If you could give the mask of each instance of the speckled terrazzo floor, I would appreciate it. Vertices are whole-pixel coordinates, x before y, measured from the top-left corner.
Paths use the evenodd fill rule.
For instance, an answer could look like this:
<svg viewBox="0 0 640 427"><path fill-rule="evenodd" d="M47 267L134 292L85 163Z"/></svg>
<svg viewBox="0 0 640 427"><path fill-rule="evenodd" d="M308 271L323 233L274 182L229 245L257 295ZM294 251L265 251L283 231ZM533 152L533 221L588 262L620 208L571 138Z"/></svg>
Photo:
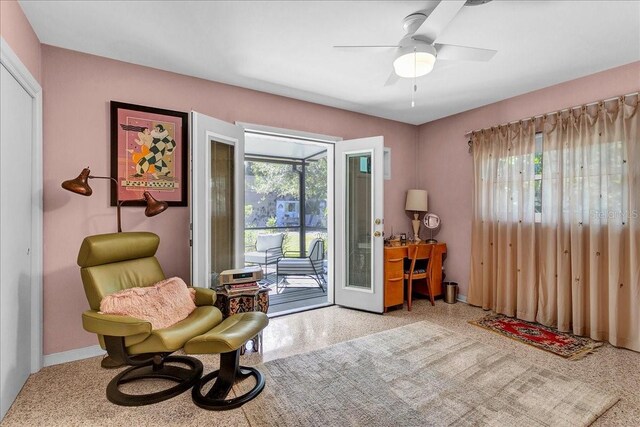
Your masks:
<svg viewBox="0 0 640 427"><path fill-rule="evenodd" d="M395 310L382 316L341 308L336 306L272 319L264 334L264 353L243 355L243 364L249 365L322 348L332 344L422 320L428 320L476 340L511 353L525 361L548 368L580 380L598 389L619 395L622 399L595 422L593 426L640 426L640 354L606 345L582 360L571 361L500 336L466 323L485 314L481 309L459 303L452 305L437 301L434 308L424 300L417 300L411 313L405 310ZM200 409L193 404L188 393L155 405L135 408L119 407L108 402L105 396L106 385L115 372L99 368L99 357L45 368L31 377L2 422L1 426L64 426L171 425L244 426L249 424L241 409L222 412L213 412ZM217 367L217 356L202 357L206 372Z"/></svg>

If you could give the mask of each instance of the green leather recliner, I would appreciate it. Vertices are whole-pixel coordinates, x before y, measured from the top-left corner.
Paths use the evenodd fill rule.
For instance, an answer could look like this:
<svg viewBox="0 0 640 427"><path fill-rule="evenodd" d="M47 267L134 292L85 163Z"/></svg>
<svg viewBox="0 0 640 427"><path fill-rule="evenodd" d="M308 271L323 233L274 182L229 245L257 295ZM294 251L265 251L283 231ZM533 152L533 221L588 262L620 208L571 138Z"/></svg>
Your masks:
<svg viewBox="0 0 640 427"><path fill-rule="evenodd" d="M104 296L127 288L148 286L166 278L155 256L160 237L150 232L128 232L89 236L84 239L77 259L85 291L90 307L82 316L84 330L98 334L99 344L108 352L101 365L106 368L115 368L126 365L132 366L114 377L107 387L107 398L114 403L127 406L137 406L160 402L193 388L193 399L199 406L209 409L227 409L239 406L256 396L264 388L264 380L261 373L254 369L239 366L240 347L269 324L265 313L242 313L223 320L221 311L213 305L217 294L209 288L196 288L196 309L185 319L167 328L153 330L149 322L126 316L99 313L100 303ZM119 387L135 380L157 378L174 381L176 385L164 390L148 394L126 394ZM197 358L186 356L175 356L170 354L181 349L190 354L221 353L221 369L202 378L203 365ZM245 395L230 399L225 399L237 377L250 375L256 377L256 386ZM205 383L215 379L216 383L205 396L201 391Z"/></svg>

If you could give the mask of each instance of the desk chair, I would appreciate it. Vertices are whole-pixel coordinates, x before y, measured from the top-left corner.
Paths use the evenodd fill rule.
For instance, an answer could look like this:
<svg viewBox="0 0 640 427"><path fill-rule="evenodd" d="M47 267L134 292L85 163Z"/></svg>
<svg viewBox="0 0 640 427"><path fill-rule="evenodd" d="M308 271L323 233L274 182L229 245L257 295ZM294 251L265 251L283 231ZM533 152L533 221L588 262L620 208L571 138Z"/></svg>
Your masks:
<svg viewBox="0 0 640 427"><path fill-rule="evenodd" d="M404 278L407 282L407 297L408 311L411 311L412 307L412 289L413 281L423 279L426 281L426 285L432 306L434 305L434 295L431 284L432 261L430 262L433 246L434 245L421 244L415 245L415 249L410 256L410 264L409 269L405 269Z"/></svg>

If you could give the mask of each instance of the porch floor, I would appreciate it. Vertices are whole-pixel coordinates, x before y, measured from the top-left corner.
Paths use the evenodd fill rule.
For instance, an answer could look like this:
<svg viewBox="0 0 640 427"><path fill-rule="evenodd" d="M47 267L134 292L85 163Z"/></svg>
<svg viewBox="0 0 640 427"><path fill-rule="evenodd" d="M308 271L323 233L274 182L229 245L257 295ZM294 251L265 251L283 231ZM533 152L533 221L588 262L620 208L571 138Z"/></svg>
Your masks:
<svg viewBox="0 0 640 427"><path fill-rule="evenodd" d="M269 296L269 307L268 314L274 314L295 309L324 304L328 302L327 291L323 291L315 280L309 277L303 277L289 276L282 278L278 293L276 286L276 278L275 269L269 268L264 278L260 283L268 285L270 289ZM282 287L283 281L286 281L286 286ZM325 275L325 283L327 283L327 276Z"/></svg>

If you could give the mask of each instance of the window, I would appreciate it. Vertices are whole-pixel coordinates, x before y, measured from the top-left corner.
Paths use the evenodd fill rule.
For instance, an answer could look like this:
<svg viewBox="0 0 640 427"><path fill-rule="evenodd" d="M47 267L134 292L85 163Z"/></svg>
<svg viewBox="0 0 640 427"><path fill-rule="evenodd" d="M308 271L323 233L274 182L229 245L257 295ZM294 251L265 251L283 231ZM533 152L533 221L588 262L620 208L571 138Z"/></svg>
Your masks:
<svg viewBox="0 0 640 427"><path fill-rule="evenodd" d="M544 221L555 223L561 219L566 223L602 225L614 222L622 224L628 214L627 190L628 186L624 145L622 141L601 141L567 145L555 150L545 150L545 166L543 176L542 209L552 209L545 216Z"/></svg>
<svg viewBox="0 0 640 427"><path fill-rule="evenodd" d="M622 218L625 212L624 193L624 147L621 141L594 141L590 143L571 145L564 144L561 148L552 149L543 145L543 133L537 133L535 142L534 167L535 193L534 216L536 223L541 223L543 210L549 210L545 216L545 222L557 223L560 214L565 222L576 221L580 223L604 224L617 217Z"/></svg>
<svg viewBox="0 0 640 427"><path fill-rule="evenodd" d="M490 220L531 223L537 220L536 212L541 212L541 188L542 176L541 172L542 147L541 134L539 144L536 137L536 146L510 145L504 140L499 144L494 144L483 162L483 180L488 180L492 185L491 190L487 189L483 192L484 217ZM497 157L497 161L492 160Z"/></svg>
<svg viewBox="0 0 640 427"><path fill-rule="evenodd" d="M535 138L534 170L534 187L535 191L534 214L535 222L539 224L542 220L542 182L543 160L543 138L542 133L536 133Z"/></svg>

